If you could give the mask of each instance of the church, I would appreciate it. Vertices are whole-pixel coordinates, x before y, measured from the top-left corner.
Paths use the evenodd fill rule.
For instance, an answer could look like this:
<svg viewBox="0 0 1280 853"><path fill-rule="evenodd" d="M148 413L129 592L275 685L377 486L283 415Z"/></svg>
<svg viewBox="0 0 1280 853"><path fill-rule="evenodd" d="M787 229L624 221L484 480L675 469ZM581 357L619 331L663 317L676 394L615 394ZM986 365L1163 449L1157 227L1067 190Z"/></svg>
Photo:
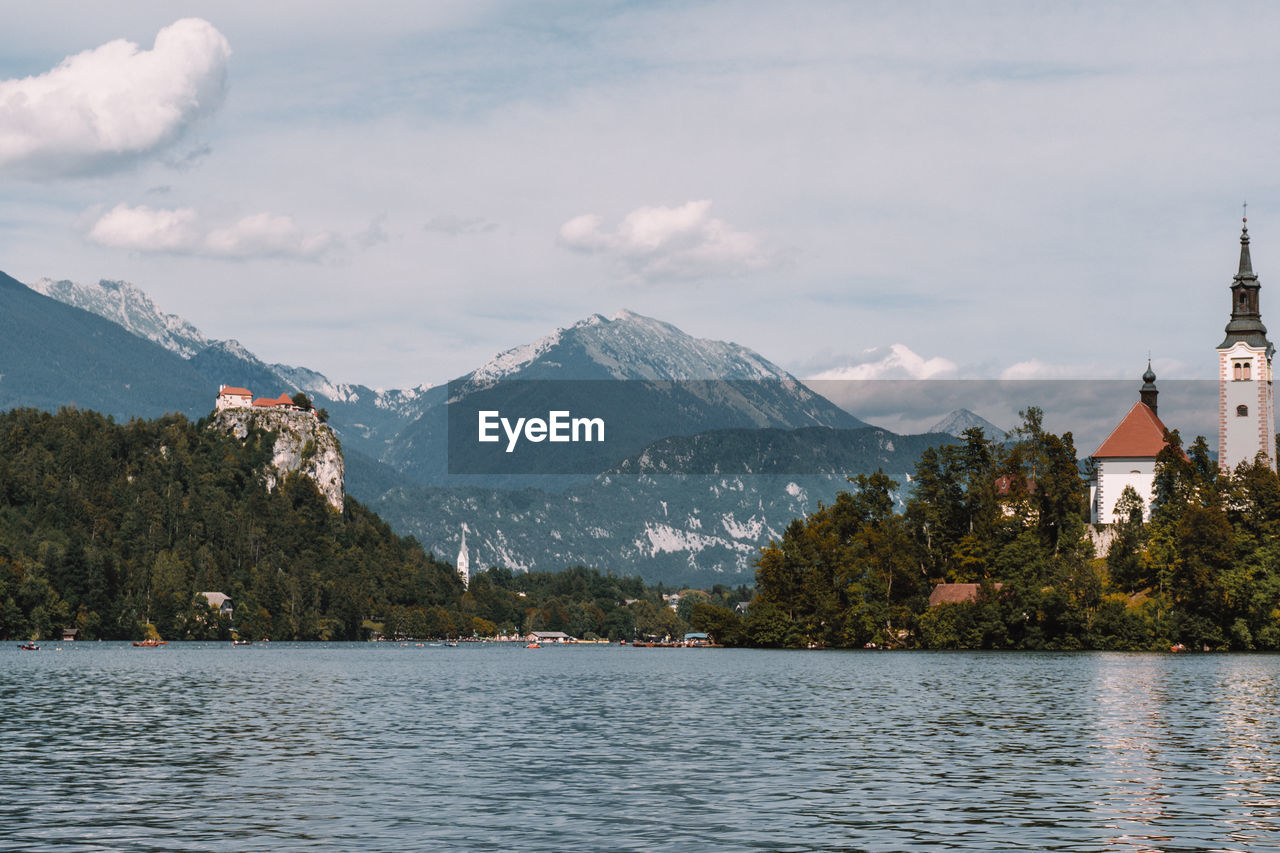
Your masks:
<svg viewBox="0 0 1280 853"><path fill-rule="evenodd" d="M1261 319L1258 278L1252 268L1246 218L1240 239L1241 247L1238 271L1231 284L1231 312L1224 341L1217 347L1219 396L1218 439L1219 470L1232 471L1240 462L1252 462L1261 452L1274 470L1276 466L1272 365L1274 350ZM1158 416L1156 378L1149 361L1137 402L1094 453L1095 477L1090 484L1091 523L1098 524L1116 523L1115 507L1125 487L1131 485L1143 500L1143 518L1148 521L1154 492L1155 458L1164 446L1165 426Z"/></svg>
<svg viewBox="0 0 1280 853"><path fill-rule="evenodd" d="M1276 468L1272 366L1274 347L1267 338L1267 331L1261 320L1258 277L1252 270L1246 218L1242 231L1239 269L1231 285L1232 311L1223 342L1218 346L1219 410L1218 461L1222 471L1233 470L1240 462L1252 462L1259 453L1265 454L1272 468Z"/></svg>
<svg viewBox="0 0 1280 853"><path fill-rule="evenodd" d="M1165 426L1158 416L1158 392L1155 385L1156 376L1148 363L1138 401L1092 455L1095 465L1095 479L1091 484L1091 522L1095 524L1112 524L1119 520L1115 515L1115 507L1125 487L1132 486L1143 500L1143 519L1149 520L1155 473L1156 457L1164 447Z"/></svg>

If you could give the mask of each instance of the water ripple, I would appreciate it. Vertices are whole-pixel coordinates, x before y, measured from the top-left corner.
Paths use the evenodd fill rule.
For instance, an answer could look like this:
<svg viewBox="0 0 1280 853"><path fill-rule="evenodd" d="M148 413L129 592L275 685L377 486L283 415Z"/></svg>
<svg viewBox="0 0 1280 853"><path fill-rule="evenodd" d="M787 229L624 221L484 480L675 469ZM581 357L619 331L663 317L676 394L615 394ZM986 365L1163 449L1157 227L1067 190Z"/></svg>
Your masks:
<svg viewBox="0 0 1280 853"><path fill-rule="evenodd" d="M252 646L195 643L140 650L126 644L88 643L9 653L0 680L4 757L0 770L0 848L13 851L440 850L983 850L1280 850L1280 657L1089 654L839 653L605 648L425 647L361 644Z"/></svg>

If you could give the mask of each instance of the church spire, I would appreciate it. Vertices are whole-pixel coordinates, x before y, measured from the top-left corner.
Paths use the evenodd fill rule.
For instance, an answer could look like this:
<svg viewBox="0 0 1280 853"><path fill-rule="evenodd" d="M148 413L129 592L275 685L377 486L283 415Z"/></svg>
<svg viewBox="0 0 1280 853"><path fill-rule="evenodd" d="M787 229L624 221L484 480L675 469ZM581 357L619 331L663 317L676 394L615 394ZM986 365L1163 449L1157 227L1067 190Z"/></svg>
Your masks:
<svg viewBox="0 0 1280 853"><path fill-rule="evenodd" d="M470 573L469 564L469 553L466 542L466 526L463 524L461 545L456 564L456 568L462 581L464 588L469 588Z"/></svg>
<svg viewBox="0 0 1280 853"><path fill-rule="evenodd" d="M1260 307L1260 283L1252 268L1249 235L1247 229L1247 217L1244 217L1240 240L1241 245L1239 267L1231 285L1232 300L1230 320L1226 327L1226 337L1218 349L1225 349L1240 341L1265 349L1270 349L1270 344L1266 336L1267 330L1261 320Z"/></svg>
<svg viewBox="0 0 1280 853"><path fill-rule="evenodd" d="M1147 369L1142 376L1144 383L1140 390L1140 401L1150 409L1153 415L1158 414L1157 409L1157 402L1158 392L1155 384L1156 376L1152 369L1150 357L1149 356Z"/></svg>
<svg viewBox="0 0 1280 853"><path fill-rule="evenodd" d="M1256 279L1252 269L1250 251L1249 246L1250 240L1247 229L1247 216L1242 218L1242 233L1240 239L1241 246L1239 266L1238 272L1236 276L1236 280L1241 280L1248 278Z"/></svg>

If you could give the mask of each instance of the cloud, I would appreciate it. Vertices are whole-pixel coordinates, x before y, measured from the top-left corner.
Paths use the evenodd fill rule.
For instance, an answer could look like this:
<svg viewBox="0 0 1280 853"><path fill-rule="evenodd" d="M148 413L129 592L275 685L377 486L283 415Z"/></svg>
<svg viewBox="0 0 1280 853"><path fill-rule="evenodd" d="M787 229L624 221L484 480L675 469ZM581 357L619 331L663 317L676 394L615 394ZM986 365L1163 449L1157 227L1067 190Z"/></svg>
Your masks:
<svg viewBox="0 0 1280 853"><path fill-rule="evenodd" d="M223 99L230 46L222 34L207 21L193 18L178 21L160 30L150 51L122 38L66 58L56 68L37 76L0 81L0 170L31 177L53 177L104 172L130 164L133 159L159 150L178 139L194 122L218 109Z"/></svg>
<svg viewBox="0 0 1280 853"><path fill-rule="evenodd" d="M229 225L211 228L202 225L194 208L154 209L146 206L130 207L121 203L99 218L87 235L89 240L103 246L147 253L165 253L229 259L268 258L291 258L305 260L318 260L337 244L331 232L304 233L289 216L261 213L246 216Z"/></svg>
<svg viewBox="0 0 1280 853"><path fill-rule="evenodd" d="M390 235L386 229L387 213L381 213L373 218L367 228L354 235L353 239L361 248L368 249L380 244L387 243L390 239Z"/></svg>
<svg viewBox="0 0 1280 853"><path fill-rule="evenodd" d="M612 257L641 278L652 281L669 280L687 280L707 277L740 275L762 269L772 264L777 258L753 235L735 230L722 220L710 217L711 200L695 200L676 207L644 206L631 211L613 232L602 229L602 217L589 214L576 217L564 223L559 230L558 244L577 252Z"/></svg>
<svg viewBox="0 0 1280 853"><path fill-rule="evenodd" d="M869 380L892 379L936 379L953 378L957 372L957 364L943 357L924 358L902 344L894 344L887 347L876 347L865 350L855 363L822 371L811 378L818 380Z"/></svg>
<svg viewBox="0 0 1280 853"><path fill-rule="evenodd" d="M1009 365L1002 370L999 375L1002 380L1067 380L1088 378L1097 379L1138 379L1147 365L1142 361L1136 361L1126 366L1113 363L1051 363L1037 358L1033 358ZM1158 365L1181 366L1177 361L1161 361Z"/></svg>
<svg viewBox="0 0 1280 853"><path fill-rule="evenodd" d="M140 206L135 208L119 205L98 220L88 235L92 241L104 246L148 252L188 252L199 243L200 238L195 226L197 215L195 210L188 208L168 210Z"/></svg>
<svg viewBox="0 0 1280 853"><path fill-rule="evenodd" d="M473 235L487 233L494 231L498 228L498 224L481 217L470 217L466 218L451 215L433 217L424 226L424 231L455 236Z"/></svg>
<svg viewBox="0 0 1280 853"><path fill-rule="evenodd" d="M186 172L191 170L201 161L212 153L212 148L207 144L201 144L179 155L164 157L164 164L178 172Z"/></svg>

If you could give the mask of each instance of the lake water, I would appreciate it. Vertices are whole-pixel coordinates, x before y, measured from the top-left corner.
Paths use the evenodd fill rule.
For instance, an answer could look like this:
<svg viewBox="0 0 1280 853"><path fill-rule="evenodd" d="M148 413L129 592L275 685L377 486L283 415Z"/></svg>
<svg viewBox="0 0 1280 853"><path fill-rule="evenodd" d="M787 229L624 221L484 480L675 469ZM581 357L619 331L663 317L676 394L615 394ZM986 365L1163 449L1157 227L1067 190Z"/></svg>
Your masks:
<svg viewBox="0 0 1280 853"><path fill-rule="evenodd" d="M511 851L626 850L1280 850L1280 656L821 652L564 647L534 650L498 645L404 647L392 644L174 644L151 650L113 643L46 643L41 652L22 652L7 642L0 679L0 850L25 850L446 850Z"/></svg>

